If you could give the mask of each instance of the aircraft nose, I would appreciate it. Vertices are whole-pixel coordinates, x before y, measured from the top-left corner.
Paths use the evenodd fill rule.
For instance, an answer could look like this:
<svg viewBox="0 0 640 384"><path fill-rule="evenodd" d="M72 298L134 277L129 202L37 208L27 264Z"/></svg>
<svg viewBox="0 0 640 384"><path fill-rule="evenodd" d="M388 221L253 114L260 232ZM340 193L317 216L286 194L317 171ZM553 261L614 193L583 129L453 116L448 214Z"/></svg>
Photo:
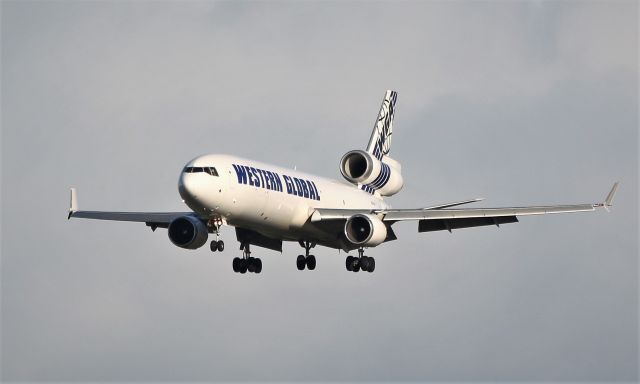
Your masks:
<svg viewBox="0 0 640 384"><path fill-rule="evenodd" d="M178 186L179 193L184 201L189 201L194 198L193 191L194 193L192 175L185 172L182 172L179 177Z"/></svg>

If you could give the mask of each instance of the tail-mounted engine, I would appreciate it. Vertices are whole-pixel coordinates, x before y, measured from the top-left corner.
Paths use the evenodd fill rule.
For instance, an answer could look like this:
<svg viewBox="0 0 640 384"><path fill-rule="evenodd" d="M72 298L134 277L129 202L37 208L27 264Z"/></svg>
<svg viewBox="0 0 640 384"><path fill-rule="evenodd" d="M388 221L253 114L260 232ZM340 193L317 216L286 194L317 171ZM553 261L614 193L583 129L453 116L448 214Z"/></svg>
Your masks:
<svg viewBox="0 0 640 384"><path fill-rule="evenodd" d="M362 184L362 189L372 193L377 190L382 196L390 196L395 194L401 190L403 186L403 179L401 173L401 166L397 161L385 156L379 160L366 151L358 150L354 150L345 154L340 161L340 170L344 178L348 181L354 184Z"/></svg>
<svg viewBox="0 0 640 384"><path fill-rule="evenodd" d="M201 247L207 242L208 234L208 230L206 226L202 221L195 217L189 216L182 216L171 221L168 227L168 236L173 244L179 247L189 249L196 249Z"/></svg>
<svg viewBox="0 0 640 384"><path fill-rule="evenodd" d="M368 214L355 214L345 221L344 234L349 242L360 247L374 247L384 242L387 237L387 230L386 226L377 216Z"/></svg>

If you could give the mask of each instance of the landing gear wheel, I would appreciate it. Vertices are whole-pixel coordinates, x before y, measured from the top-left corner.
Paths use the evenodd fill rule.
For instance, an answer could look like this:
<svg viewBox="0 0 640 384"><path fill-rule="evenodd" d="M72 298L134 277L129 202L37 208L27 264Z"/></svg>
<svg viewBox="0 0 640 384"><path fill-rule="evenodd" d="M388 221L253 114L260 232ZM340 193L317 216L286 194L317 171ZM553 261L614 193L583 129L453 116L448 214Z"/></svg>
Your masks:
<svg viewBox="0 0 640 384"><path fill-rule="evenodd" d="M314 270L316 266L316 260L314 255L310 255L310 250L316 246L316 243L304 240L299 240L298 242L305 250L305 255L299 255L297 259L297 266L298 270L304 270L306 266L310 270Z"/></svg>
<svg viewBox="0 0 640 384"><path fill-rule="evenodd" d="M359 272L360 270L360 261L358 258L354 258L354 259L351 266L351 271L354 272Z"/></svg>
<svg viewBox="0 0 640 384"><path fill-rule="evenodd" d="M256 267L255 258L251 257L246 260L247 266L247 270L248 272L253 273L256 271Z"/></svg>
<svg viewBox="0 0 640 384"><path fill-rule="evenodd" d="M311 255L306 258L306 266L308 270L314 270L316 267L316 259L314 255Z"/></svg>
<svg viewBox="0 0 640 384"><path fill-rule="evenodd" d="M237 273L241 271L240 270L241 259L236 257L236 258L233 259L232 267L233 265L233 271Z"/></svg>
<svg viewBox="0 0 640 384"><path fill-rule="evenodd" d="M361 269L364 271L368 271L370 264L369 259L370 261L370 258L366 256L363 256L360 260Z"/></svg>
<svg viewBox="0 0 640 384"><path fill-rule="evenodd" d="M255 273L257 274L261 273L262 269L262 262L260 258L256 258L258 259L255 259Z"/></svg>
<svg viewBox="0 0 640 384"><path fill-rule="evenodd" d="M296 261L297 269L301 271L302 270L304 270L306 263L305 256L301 255L299 255Z"/></svg>
<svg viewBox="0 0 640 384"><path fill-rule="evenodd" d="M352 268L354 257L349 255L350 256L347 256L345 264L347 271L352 271Z"/></svg>
<svg viewBox="0 0 640 384"><path fill-rule="evenodd" d="M240 264L239 273L244 274L247 272L248 268L248 263L246 259L240 259Z"/></svg>
<svg viewBox="0 0 640 384"><path fill-rule="evenodd" d="M217 241L217 251L221 252L224 251L224 242L222 241ZM213 248L213 241L211 247Z"/></svg>
<svg viewBox="0 0 640 384"><path fill-rule="evenodd" d="M369 267L367 271L367 272L371 273L374 272L375 268L375 259L373 258L369 258L370 260Z"/></svg>
<svg viewBox="0 0 640 384"><path fill-rule="evenodd" d="M219 242L214 240L215 241L211 241L210 245L210 249L212 252L216 252L217 251L219 246Z"/></svg>

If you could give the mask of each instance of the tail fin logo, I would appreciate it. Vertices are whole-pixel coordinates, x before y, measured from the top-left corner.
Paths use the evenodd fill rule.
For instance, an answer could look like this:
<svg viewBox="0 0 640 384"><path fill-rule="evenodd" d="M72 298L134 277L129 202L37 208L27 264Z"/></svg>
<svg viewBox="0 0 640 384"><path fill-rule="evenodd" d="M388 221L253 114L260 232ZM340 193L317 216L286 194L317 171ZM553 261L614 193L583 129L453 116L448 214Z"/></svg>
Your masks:
<svg viewBox="0 0 640 384"><path fill-rule="evenodd" d="M395 105L397 98L397 93L393 91L387 91L380 110L367 150L380 160L384 156L389 154L391 144L392 126L395 109Z"/></svg>

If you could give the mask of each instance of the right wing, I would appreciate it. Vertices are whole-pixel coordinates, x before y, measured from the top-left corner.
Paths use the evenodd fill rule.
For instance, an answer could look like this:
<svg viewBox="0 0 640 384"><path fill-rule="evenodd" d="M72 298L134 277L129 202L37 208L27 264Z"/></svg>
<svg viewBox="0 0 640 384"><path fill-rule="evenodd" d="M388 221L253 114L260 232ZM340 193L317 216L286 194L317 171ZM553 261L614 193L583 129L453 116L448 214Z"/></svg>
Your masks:
<svg viewBox="0 0 640 384"><path fill-rule="evenodd" d="M417 220L419 232L424 232L455 229L491 225L497 225L518 222L517 216L522 216L595 211L597 207L608 209L612 204L619 183L616 182L603 203L568 205L522 207L450 209L442 209L446 207L450 207L477 201L478 199L448 204L439 205L427 208L417 209L360 210L356 209L316 209L310 218L313 223L327 220L345 220L358 213L376 214L382 220L390 224L400 221Z"/></svg>
<svg viewBox="0 0 640 384"><path fill-rule="evenodd" d="M603 206L599 204L585 204L581 205L571 205L528 207L491 208L479 209L444 209L422 210L390 210L384 213L384 222L393 222L411 220L419 220L418 231L425 232L443 230L448 230L480 226L496 225L519 222L517 216L539 215L557 213L568 213L575 212L594 211L596 207Z"/></svg>
<svg viewBox="0 0 640 384"><path fill-rule="evenodd" d="M68 218L79 218L103 220L139 222L143 222L153 230L159 227L163 228L167 228L170 222L176 218L188 215L198 217L194 212L122 212L100 211L83 211L78 209L77 196L76 188L71 188L71 200Z"/></svg>

